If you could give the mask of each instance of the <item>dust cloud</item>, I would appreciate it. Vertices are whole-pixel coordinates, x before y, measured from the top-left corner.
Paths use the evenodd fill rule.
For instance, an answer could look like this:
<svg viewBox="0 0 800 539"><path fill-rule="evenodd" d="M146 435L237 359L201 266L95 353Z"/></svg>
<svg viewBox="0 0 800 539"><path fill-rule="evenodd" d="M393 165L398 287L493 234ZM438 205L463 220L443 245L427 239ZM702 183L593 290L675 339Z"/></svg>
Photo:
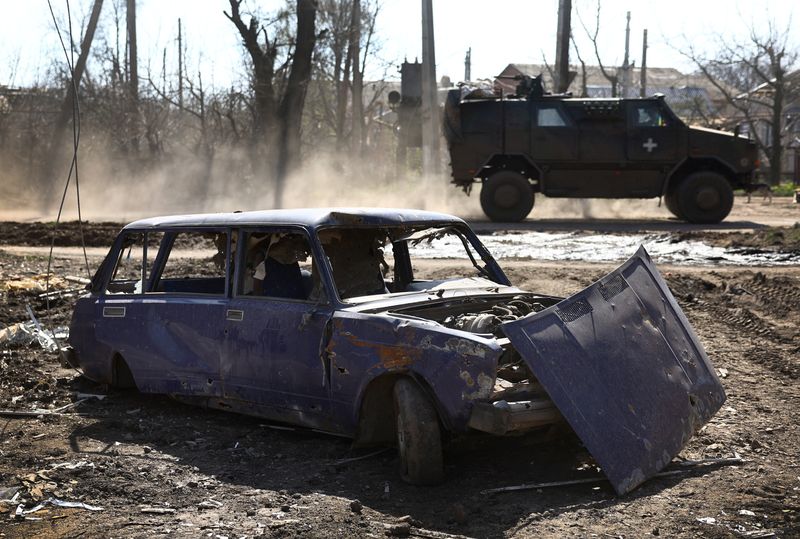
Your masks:
<svg viewBox="0 0 800 539"><path fill-rule="evenodd" d="M276 207L272 181L253 174L245 165L247 158L241 150L218 151L212 159L177 158L133 171L120 166L120 160L93 155L80 161L81 207L83 218L88 220L124 222L155 215L269 209ZM393 158L343 159L334 154L323 154L304 161L296 172L289 177L284 188L282 208L318 207L376 207L415 208L454 214L469 220L485 220L479 201L480 186L476 186L470 196L451 184L446 165L438 175L426 176L410 171L398 172ZM529 219L591 219L668 217L667 209L659 208L656 200L615 200L549 199L539 195ZM66 167L55 182L58 186L53 202L43 207L44 194L24 175L0 173L0 220L31 221L51 221L56 219L60 197L67 174ZM78 216L74 184L69 189L61 220L74 220Z"/></svg>

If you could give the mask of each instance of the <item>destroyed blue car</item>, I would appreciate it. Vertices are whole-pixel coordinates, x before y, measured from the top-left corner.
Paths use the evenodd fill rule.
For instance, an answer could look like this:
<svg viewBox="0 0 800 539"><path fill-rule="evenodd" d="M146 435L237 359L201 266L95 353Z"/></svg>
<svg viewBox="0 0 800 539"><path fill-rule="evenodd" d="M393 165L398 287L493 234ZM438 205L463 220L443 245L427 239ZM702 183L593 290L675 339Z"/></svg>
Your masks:
<svg viewBox="0 0 800 539"><path fill-rule="evenodd" d="M353 437L358 444L397 444L403 479L420 485L443 480L442 443L450 437L478 431L499 436L568 424L583 442L619 493L628 492L666 466L725 400L724 391L696 335L643 248L609 275L567 299L516 289L471 229L460 219L445 214L395 209L310 209L158 217L125 225L74 311L69 337L74 359L87 377L100 383L169 395L183 401Z"/></svg>

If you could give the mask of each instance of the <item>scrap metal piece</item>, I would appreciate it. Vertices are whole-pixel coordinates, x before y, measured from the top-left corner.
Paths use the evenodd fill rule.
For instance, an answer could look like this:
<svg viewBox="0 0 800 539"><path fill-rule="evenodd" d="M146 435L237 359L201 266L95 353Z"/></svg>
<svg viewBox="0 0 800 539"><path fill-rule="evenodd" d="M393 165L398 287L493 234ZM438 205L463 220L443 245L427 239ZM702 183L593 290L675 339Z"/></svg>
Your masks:
<svg viewBox="0 0 800 539"><path fill-rule="evenodd" d="M607 277L552 307L516 321L504 323L501 327L568 422L600 465L618 494L629 492L669 464L696 431L717 412L725 400L724 390L698 338L644 248L640 247L635 255Z"/></svg>

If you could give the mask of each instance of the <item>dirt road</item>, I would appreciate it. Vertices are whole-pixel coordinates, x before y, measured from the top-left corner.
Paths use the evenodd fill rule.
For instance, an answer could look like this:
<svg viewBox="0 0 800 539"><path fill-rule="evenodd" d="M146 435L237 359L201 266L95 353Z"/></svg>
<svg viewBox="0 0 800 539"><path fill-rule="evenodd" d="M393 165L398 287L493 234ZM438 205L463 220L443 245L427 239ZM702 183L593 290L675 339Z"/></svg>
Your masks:
<svg viewBox="0 0 800 539"><path fill-rule="evenodd" d="M347 440L306 431L277 429L256 419L190 407L164 398L106 389L83 380L76 372L59 366L57 357L36 346L0 344L0 409L58 408L74 401L76 392L106 395L103 400L87 401L61 415L32 418L0 417L0 488L21 487L15 504L0 504L0 532L9 537L376 537L409 532L418 537L446 538L450 534L478 537L794 537L800 535L800 268L674 267L660 268L719 372L729 398L721 411L689 444L681 456L692 459L741 455L744 465L704 469L652 480L629 495L618 497L606 482L493 495L481 493L484 489L525 483L595 477L598 469L583 447L571 437L542 445L525 438L498 440L483 437L453 441L447 449L447 481L438 487L420 488L402 484L396 473L398 457L393 448L359 460L369 450L352 450ZM38 290L18 290L13 281L45 272L47 260L40 255L0 253L0 328L26 319L25 306L28 302L50 328L68 322L71 299L53 299L48 312ZM517 260L503 263L514 284L524 288L562 296L575 292L612 269L610 265L547 263ZM13 517L18 502L28 508L51 497L90 504L103 510L49 507L22 517ZM81 275L82 258L64 255L53 262L56 275ZM451 262L430 261L424 271L433 277Z"/></svg>

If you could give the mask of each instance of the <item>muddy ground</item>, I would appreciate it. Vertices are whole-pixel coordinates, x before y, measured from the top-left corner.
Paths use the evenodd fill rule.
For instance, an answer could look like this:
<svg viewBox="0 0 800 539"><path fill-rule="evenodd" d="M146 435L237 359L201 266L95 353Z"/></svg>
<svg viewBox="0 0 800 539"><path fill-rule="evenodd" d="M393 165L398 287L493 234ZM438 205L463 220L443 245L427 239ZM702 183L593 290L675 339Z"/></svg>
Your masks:
<svg viewBox="0 0 800 539"><path fill-rule="evenodd" d="M595 477L598 470L580 443L570 437L544 444L532 438L455 440L446 448L447 482L437 487L420 488L402 484L396 472L398 457L393 448L360 460L347 461L371 452L352 449L348 440L300 430L285 430L256 419L187 406L162 397L112 390L88 382L37 345L0 344L0 408L17 410L54 409L76 401L76 392L106 395L103 400L88 401L59 415L30 418L0 417L0 488L21 487L14 504L0 504L0 532L6 537L378 537L409 531L397 522L410 522L413 536L443 538L449 534L476 537L795 537L800 535L800 383L800 268L676 267L660 268L722 377L729 399L714 419L689 444L681 456L691 459L742 456L743 465L711 468L651 480L631 494L617 497L607 482L489 495L483 489L526 483ZM42 274L48 261L40 255L13 255L0 251L0 328L28 319L24 305L29 304L49 328L68 323L72 299L52 299L49 311L39 291L13 281ZM575 292L612 269L611 265L522 262L503 262L513 282L524 288L562 296ZM50 507L23 517L13 517L19 502L30 508L51 496L103 508L99 510ZM85 275L81 256L55 259L55 275ZM425 270L433 276L447 268L449 261L430 261ZM56 281L57 287L74 288L76 283Z"/></svg>

